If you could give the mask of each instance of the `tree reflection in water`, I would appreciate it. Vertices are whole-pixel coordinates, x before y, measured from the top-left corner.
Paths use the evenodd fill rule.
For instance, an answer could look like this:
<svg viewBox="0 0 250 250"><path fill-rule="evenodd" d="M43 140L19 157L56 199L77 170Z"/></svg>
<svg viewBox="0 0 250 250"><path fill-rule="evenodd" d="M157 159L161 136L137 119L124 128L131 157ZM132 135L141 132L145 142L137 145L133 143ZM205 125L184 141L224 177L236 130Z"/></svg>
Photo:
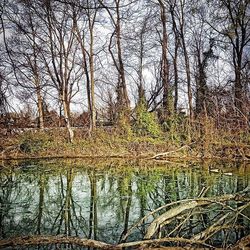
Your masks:
<svg viewBox="0 0 250 250"><path fill-rule="evenodd" d="M11 170L11 165L1 169L0 180L0 235L1 239L17 236L30 235L54 235L77 236L112 243L122 242L123 237L128 233L131 226L151 211L162 205L182 199L198 197L204 189L209 188L205 197L233 194L241 191L250 185L250 174L245 165L223 167L218 163L211 165L198 165L184 168L172 165L157 165L151 162L107 163L95 168L96 163L86 162L79 163L58 161L52 164L44 161L37 163L22 163L19 168ZM160 237L172 235L194 235L200 230L205 230L211 218L215 219L219 212L213 207L209 209L193 211L186 217L185 225L178 225L178 220L165 230L161 231ZM210 240L223 247L232 244L250 232L250 224L249 220L250 210L249 206L237 216L237 220L230 223L241 226L220 231ZM145 235L148 224L154 217L149 218L129 236L129 240L139 240ZM244 202L236 203L238 207L244 206ZM65 249L73 247L66 243ZM108 166L112 165L121 165L116 168ZM215 172L210 169L219 169ZM41 247L47 250L51 248ZM229 170L234 172L227 173Z"/></svg>

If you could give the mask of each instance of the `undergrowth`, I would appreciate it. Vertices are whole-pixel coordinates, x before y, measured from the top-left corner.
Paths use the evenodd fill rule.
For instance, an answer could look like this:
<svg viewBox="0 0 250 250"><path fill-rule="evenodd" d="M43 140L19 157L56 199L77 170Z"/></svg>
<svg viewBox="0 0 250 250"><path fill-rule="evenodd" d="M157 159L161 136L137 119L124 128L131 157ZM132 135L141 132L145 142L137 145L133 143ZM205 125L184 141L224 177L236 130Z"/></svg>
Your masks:
<svg viewBox="0 0 250 250"><path fill-rule="evenodd" d="M160 152L172 151L187 145L187 149L184 155L181 150L178 155L180 157L194 157L209 158L218 157L235 158L240 157L247 159L250 155L250 137L249 133L246 129L237 131L229 129L223 129L216 127L216 123L213 119L203 118L190 123L186 117L174 116L165 121L161 128L156 122L156 118L141 107L137 115L137 122L131 125L127 123L119 131L119 127L102 127L98 128L90 134L86 128L79 128L75 129L75 138L73 143L68 142L66 128L49 129L42 131L36 130L32 130L1 140L1 151L12 145L19 145L19 151L14 154L18 156L34 157L57 156L68 156L72 157L77 156L138 156L153 155Z"/></svg>

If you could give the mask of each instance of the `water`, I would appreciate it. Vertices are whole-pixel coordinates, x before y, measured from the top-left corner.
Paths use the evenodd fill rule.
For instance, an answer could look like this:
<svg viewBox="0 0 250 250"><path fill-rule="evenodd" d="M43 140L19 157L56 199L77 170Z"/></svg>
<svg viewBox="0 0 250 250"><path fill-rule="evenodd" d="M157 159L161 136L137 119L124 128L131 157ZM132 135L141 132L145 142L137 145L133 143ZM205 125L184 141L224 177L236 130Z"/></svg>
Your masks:
<svg viewBox="0 0 250 250"><path fill-rule="evenodd" d="M117 244L131 226L151 211L165 204L179 200L197 197L208 187L205 197L212 197L237 193L250 186L250 175L249 166L241 164L231 163L184 164L158 163L147 161L90 161L70 160L66 161L58 160L45 160L34 162L6 162L2 164L0 171L0 238L5 239L11 237L34 235L63 235L94 239L112 244ZM180 236L189 238L205 229L225 213L231 212L227 207L218 205L208 206L193 211L189 218L177 218L162 230L162 236L167 236L171 232L171 236ZM237 240L250 233L250 204L230 222L230 227L214 234L207 242L212 245L225 247L234 244ZM149 223L153 220L152 216L147 219L146 223L134 229L128 238L128 241L140 240L145 234ZM54 245L41 247L35 246L25 247L25 249L57 249ZM236 203L232 201L229 205L235 209L247 203ZM69 244L65 244L59 249L72 249Z"/></svg>

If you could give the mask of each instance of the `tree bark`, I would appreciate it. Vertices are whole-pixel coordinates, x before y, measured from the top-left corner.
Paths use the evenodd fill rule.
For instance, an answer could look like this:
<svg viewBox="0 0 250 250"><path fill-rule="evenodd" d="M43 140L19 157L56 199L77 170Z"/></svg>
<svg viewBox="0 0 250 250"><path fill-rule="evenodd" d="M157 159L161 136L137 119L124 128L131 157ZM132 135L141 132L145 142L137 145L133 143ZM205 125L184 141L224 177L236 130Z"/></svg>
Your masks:
<svg viewBox="0 0 250 250"><path fill-rule="evenodd" d="M178 57L180 45L180 36L177 27L174 11L175 11L176 3L172 3L174 4L170 4L170 10L172 21L172 28L174 33L175 43L173 60L174 72L174 111L177 112L178 104L178 86L179 82L178 65Z"/></svg>
<svg viewBox="0 0 250 250"><path fill-rule="evenodd" d="M88 15L90 38L90 49L89 56L90 74L90 82L91 108L90 107L91 113L91 117L90 130L93 131L96 127L96 116L95 97L95 85L94 66L94 27L96 12L95 12L92 21L91 18L90 10L88 10ZM89 1L87 1L88 5L89 7Z"/></svg>
<svg viewBox="0 0 250 250"><path fill-rule="evenodd" d="M119 66L119 70L118 89L118 104L120 107L120 112L124 111L124 109L127 110L129 110L130 106L130 102L128 96L126 82L125 77L125 73L122 55L121 40L121 28L120 19L121 21L120 12L120 0L116 0L116 16L117 14L116 21L116 37L117 53Z"/></svg>
<svg viewBox="0 0 250 250"><path fill-rule="evenodd" d="M170 89L169 76L169 63L167 55L168 43L168 39L166 23L167 22L166 17L166 9L162 0L158 0L158 1L160 8L161 17L162 31L162 68L161 72L163 91L163 98L162 102L163 108L163 119L164 121L169 114L170 116L171 111L169 99L170 97L170 92L169 94Z"/></svg>
<svg viewBox="0 0 250 250"><path fill-rule="evenodd" d="M187 49L185 37L184 30L184 7L185 1L181 1L181 8L180 27L180 34L182 45L184 55L185 65L186 74L187 80L187 84L188 100L189 118L191 122L193 119L193 112L192 101L192 97L191 78L191 73L190 66L189 57Z"/></svg>
<svg viewBox="0 0 250 250"><path fill-rule="evenodd" d="M65 93L63 90L62 105L63 103L64 117L66 123L66 127L68 131L69 139L69 140L72 144L74 137L74 133L71 126L70 119L70 115L69 104L66 99Z"/></svg>
<svg viewBox="0 0 250 250"><path fill-rule="evenodd" d="M43 100L42 98L40 85L37 85L36 90L37 100L37 104L39 116L39 127L42 131L44 128L44 119L43 104Z"/></svg>

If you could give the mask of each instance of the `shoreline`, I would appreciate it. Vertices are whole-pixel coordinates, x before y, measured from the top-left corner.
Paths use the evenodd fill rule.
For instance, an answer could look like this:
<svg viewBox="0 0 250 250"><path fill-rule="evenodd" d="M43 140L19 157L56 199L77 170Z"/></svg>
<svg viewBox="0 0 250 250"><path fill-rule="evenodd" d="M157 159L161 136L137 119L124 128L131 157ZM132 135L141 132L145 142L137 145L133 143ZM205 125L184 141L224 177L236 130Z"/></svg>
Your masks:
<svg viewBox="0 0 250 250"><path fill-rule="evenodd" d="M243 138L238 136L231 137L219 134L215 137L213 133L205 138L195 136L181 140L172 138L166 133L159 137L128 135L121 134L110 131L100 130L96 131L90 137L83 133L79 133L73 143L68 142L64 132L60 130L54 130L49 132L41 131L34 132L30 131L21 134L17 134L11 137L0 137L1 142L0 147L0 160L51 159L68 159L72 158L85 159L107 159L111 158L122 159L138 159L155 161L159 162L164 161L180 162L187 161L197 162L210 161L250 162L250 145L248 136Z"/></svg>
<svg viewBox="0 0 250 250"><path fill-rule="evenodd" d="M199 162L214 161L235 162L241 162L250 163L250 159L246 158L240 158L234 159L236 158L220 157L172 157L170 156L163 159L154 159L152 155L141 155L143 156L125 155L121 156L121 155L71 155L48 155L46 156L18 156L0 157L0 160L4 161L19 160L39 160L60 159L95 159L99 160L104 159L117 159L138 160L142 160L158 162L171 162L175 163L188 161L189 162Z"/></svg>

